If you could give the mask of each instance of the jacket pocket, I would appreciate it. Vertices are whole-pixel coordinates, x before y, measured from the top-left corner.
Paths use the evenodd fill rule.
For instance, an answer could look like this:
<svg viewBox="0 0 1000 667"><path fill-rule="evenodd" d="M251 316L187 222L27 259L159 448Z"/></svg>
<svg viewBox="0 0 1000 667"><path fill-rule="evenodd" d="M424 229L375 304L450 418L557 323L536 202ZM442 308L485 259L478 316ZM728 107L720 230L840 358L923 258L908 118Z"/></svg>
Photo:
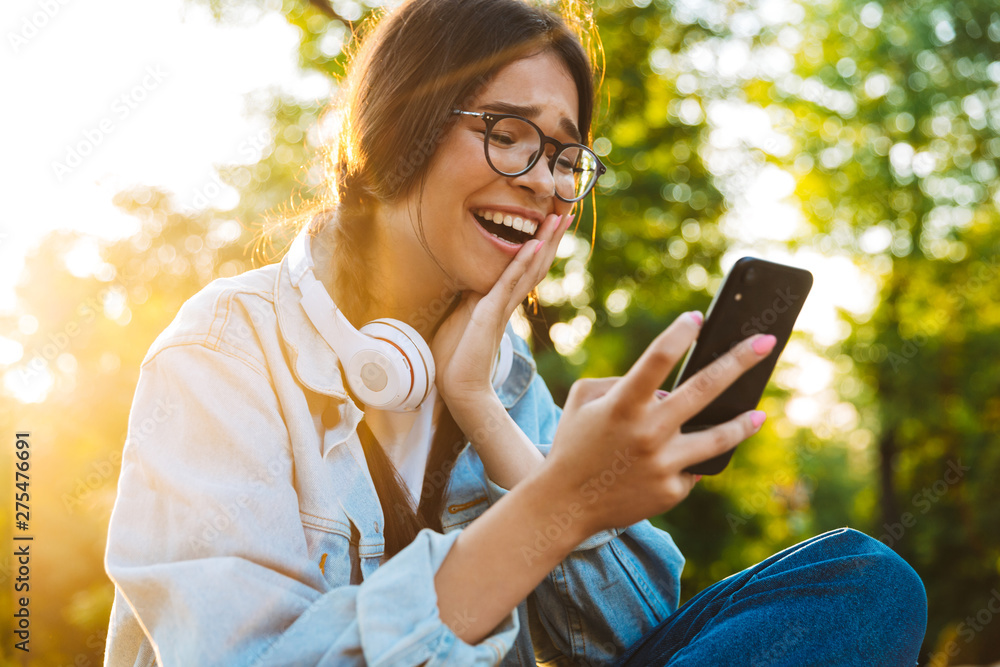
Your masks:
<svg viewBox="0 0 1000 667"><path fill-rule="evenodd" d="M310 560L314 562L328 583L334 587L361 583L362 577L358 552L357 532L349 522L324 518L299 511Z"/></svg>

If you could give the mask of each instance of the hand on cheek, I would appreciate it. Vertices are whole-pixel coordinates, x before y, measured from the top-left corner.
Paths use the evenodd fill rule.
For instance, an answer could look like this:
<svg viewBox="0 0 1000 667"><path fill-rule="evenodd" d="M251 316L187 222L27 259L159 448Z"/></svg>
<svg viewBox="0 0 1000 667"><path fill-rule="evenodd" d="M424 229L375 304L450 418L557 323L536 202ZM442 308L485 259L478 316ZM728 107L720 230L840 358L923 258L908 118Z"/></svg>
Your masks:
<svg viewBox="0 0 1000 667"><path fill-rule="evenodd" d="M536 238L524 244L487 294L483 296L469 292L463 294L462 305L440 326L432 347L438 372L438 389L454 411L458 404L469 405L479 400L488 398L492 390L489 374L506 325L516 308L546 275L555 257L559 241L573 219L571 215L560 216L553 214L544 219Z"/></svg>

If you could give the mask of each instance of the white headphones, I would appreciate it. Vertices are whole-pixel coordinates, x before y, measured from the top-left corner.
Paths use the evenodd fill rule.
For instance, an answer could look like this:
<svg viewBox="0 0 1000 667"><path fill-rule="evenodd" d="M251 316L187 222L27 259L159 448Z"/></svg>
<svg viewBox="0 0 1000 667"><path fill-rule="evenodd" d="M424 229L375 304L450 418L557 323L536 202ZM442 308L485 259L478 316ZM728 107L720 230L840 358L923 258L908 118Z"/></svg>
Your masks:
<svg viewBox="0 0 1000 667"><path fill-rule="evenodd" d="M333 301L325 287L315 276L308 229L303 229L290 246L288 255L292 284L300 288L302 307L315 328L339 357L350 389L365 405L382 410L408 412L417 410L430 393L435 381L435 366L430 348L417 331L402 321L386 318L375 319L356 330ZM497 357L494 361L491 380L497 391L509 375L513 360L513 346L508 334L504 333Z"/></svg>

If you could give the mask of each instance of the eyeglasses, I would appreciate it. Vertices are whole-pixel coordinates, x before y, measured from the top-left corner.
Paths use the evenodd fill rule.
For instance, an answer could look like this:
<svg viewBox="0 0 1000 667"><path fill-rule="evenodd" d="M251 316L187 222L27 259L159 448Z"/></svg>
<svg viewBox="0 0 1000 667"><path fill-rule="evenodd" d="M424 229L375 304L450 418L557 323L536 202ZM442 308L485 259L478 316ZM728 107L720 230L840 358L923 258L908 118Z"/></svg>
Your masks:
<svg viewBox="0 0 1000 667"><path fill-rule="evenodd" d="M484 149L487 161L493 170L504 176L518 176L529 172L544 154L546 145L552 145L554 150L547 163L555 183L555 196L565 202L576 202L587 195L606 168L591 149L581 144L561 142L544 134L540 128L529 120L516 115L466 111L455 109L451 113L479 118L485 122Z"/></svg>

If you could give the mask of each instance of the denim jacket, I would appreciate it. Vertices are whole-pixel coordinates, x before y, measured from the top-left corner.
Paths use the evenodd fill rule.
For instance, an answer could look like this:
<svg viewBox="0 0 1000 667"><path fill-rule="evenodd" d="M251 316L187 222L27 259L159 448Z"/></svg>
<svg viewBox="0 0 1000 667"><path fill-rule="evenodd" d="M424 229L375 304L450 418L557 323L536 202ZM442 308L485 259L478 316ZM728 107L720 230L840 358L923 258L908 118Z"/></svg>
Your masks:
<svg viewBox="0 0 1000 667"><path fill-rule="evenodd" d="M116 588L104 665L504 665L607 664L677 608L683 558L669 535L645 521L590 537L565 558L505 620L477 645L466 644L440 619L433 577L462 529L508 492L488 478L474 448L466 443L450 474L442 514L443 534L426 529L389 561L384 557L383 515L355 428L364 414L346 393L336 356L299 306L298 271L287 255L281 262L213 282L187 301L145 354L132 406L116 501L110 522L105 567ZM508 327L515 349L514 365L498 396L520 428L547 455L561 413L536 369L527 344Z"/></svg>

